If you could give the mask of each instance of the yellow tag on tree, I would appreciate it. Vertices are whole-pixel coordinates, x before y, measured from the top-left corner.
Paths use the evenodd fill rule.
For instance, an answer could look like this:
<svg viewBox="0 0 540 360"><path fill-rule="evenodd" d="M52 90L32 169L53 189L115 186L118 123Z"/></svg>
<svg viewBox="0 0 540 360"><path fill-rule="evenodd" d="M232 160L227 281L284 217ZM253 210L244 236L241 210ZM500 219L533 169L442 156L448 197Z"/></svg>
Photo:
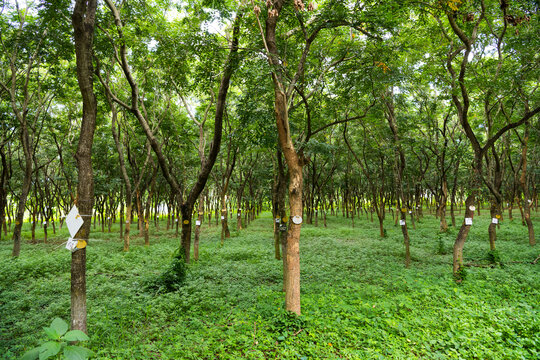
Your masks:
<svg viewBox="0 0 540 360"><path fill-rule="evenodd" d="M85 248L87 244L86 241L82 240L79 240L77 243L76 247L79 249L81 249Z"/></svg>
<svg viewBox="0 0 540 360"><path fill-rule="evenodd" d="M407 210L407 208L401 208L401 212L405 213Z"/></svg>
<svg viewBox="0 0 540 360"><path fill-rule="evenodd" d="M189 225L189 220L184 220L183 223L187 225L188 223Z"/></svg>
<svg viewBox="0 0 540 360"><path fill-rule="evenodd" d="M502 218L501 217L501 215L497 214L495 217L498 219Z"/></svg>
<svg viewBox="0 0 540 360"><path fill-rule="evenodd" d="M286 216L282 218L282 222L286 223L288 221L288 217Z"/></svg>

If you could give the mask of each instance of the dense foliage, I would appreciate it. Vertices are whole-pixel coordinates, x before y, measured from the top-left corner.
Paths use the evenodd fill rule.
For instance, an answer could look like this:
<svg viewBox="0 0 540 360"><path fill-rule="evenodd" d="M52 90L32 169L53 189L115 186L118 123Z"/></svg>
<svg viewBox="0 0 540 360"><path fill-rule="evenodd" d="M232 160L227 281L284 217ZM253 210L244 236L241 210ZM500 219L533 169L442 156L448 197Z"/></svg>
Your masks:
<svg viewBox="0 0 540 360"><path fill-rule="evenodd" d="M71 319L72 331L87 331L94 354L104 358L335 358L538 358L539 347L537 251L540 171L540 22L538 2L510 0L366 0L168 1L65 0L25 2L0 0L0 349L10 359L37 345L50 356L73 350L60 335L41 346L40 329L56 318ZM84 224L72 237L78 249L70 255L61 242L68 240L65 216L76 203Z"/></svg>

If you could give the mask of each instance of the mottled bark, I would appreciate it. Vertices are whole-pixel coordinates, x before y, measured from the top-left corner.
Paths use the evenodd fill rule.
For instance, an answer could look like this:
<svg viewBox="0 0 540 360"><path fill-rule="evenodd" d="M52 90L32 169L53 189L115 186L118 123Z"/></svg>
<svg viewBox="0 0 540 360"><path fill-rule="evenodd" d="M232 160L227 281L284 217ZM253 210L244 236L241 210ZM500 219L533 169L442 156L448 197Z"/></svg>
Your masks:
<svg viewBox="0 0 540 360"><path fill-rule="evenodd" d="M93 209L94 185L91 156L92 147L97 114L97 101L93 89L93 66L92 62L95 19L97 0L76 0L72 16L72 22L74 30L75 47L78 83L82 97L83 107L81 128L77 150L75 155L78 173L77 198L76 202L80 213L83 217L84 223L76 235L77 240L88 243L91 224L90 217ZM72 253L71 276L71 328L86 331L86 247Z"/></svg>

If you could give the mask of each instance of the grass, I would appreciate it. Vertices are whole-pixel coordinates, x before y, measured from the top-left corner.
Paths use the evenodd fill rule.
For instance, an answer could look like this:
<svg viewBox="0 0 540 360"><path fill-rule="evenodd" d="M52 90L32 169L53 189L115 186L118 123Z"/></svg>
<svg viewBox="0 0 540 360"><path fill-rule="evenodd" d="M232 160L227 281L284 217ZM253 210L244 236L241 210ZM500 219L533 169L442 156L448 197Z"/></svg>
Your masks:
<svg viewBox="0 0 540 360"><path fill-rule="evenodd" d="M220 248L218 227L203 225L199 262L190 264L185 284L175 292L160 293L146 288L170 265L179 242L172 231L154 230L148 248L141 237L133 237L130 251L124 254L118 233L93 232L87 254L87 291L89 347L100 359L448 359L536 359L540 357L540 264L532 265L540 250L528 246L526 230L518 220L503 222L498 233L497 250L502 264L489 265L487 227L490 219L486 210L476 217L465 248L465 262L483 266L467 267L467 279L460 285L454 284L451 272L451 248L456 231L451 229L449 234L438 235L438 221L427 213L415 230L410 229L412 265L405 270L401 230L387 219L388 238L378 238L378 224L360 216L352 229L348 218L328 216L328 228L303 225L301 242L302 317L291 316L283 310L281 261L273 259L272 216L267 212L243 230L237 231ZM12 243L6 240L0 241L0 359L14 359L44 340L43 330L56 316L68 320L70 311L70 253L61 246L68 236L64 229L46 244L24 242L19 260L11 258ZM533 220L539 233L538 217Z"/></svg>

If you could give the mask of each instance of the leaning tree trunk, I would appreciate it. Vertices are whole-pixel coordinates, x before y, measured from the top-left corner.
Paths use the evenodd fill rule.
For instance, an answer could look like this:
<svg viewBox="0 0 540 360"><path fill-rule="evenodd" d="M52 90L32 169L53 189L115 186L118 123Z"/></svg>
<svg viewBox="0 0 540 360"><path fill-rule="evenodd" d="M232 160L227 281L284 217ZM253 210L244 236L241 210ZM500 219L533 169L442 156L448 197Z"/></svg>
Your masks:
<svg viewBox="0 0 540 360"><path fill-rule="evenodd" d="M91 227L91 216L93 208L94 188L91 154L97 114L97 101L93 89L93 75L92 52L96 9L97 5L97 0L76 0L72 16L74 35L78 83L81 92L83 104L83 113L78 146L75 156L77 163L78 176L77 197L77 204L80 214L83 215L84 223L76 235L77 240L87 243ZM72 253L71 276L71 328L86 331L86 247Z"/></svg>
<svg viewBox="0 0 540 360"><path fill-rule="evenodd" d="M473 176L471 180L471 191L465 201L465 218L462 224L455 241L453 251L453 273L457 281L462 281L461 271L463 270L463 248L469 232L472 225L466 223L469 218L471 222L474 217L474 214L476 199L478 195L481 184L481 180L480 176L482 169L482 163L481 154L476 154L473 166Z"/></svg>

